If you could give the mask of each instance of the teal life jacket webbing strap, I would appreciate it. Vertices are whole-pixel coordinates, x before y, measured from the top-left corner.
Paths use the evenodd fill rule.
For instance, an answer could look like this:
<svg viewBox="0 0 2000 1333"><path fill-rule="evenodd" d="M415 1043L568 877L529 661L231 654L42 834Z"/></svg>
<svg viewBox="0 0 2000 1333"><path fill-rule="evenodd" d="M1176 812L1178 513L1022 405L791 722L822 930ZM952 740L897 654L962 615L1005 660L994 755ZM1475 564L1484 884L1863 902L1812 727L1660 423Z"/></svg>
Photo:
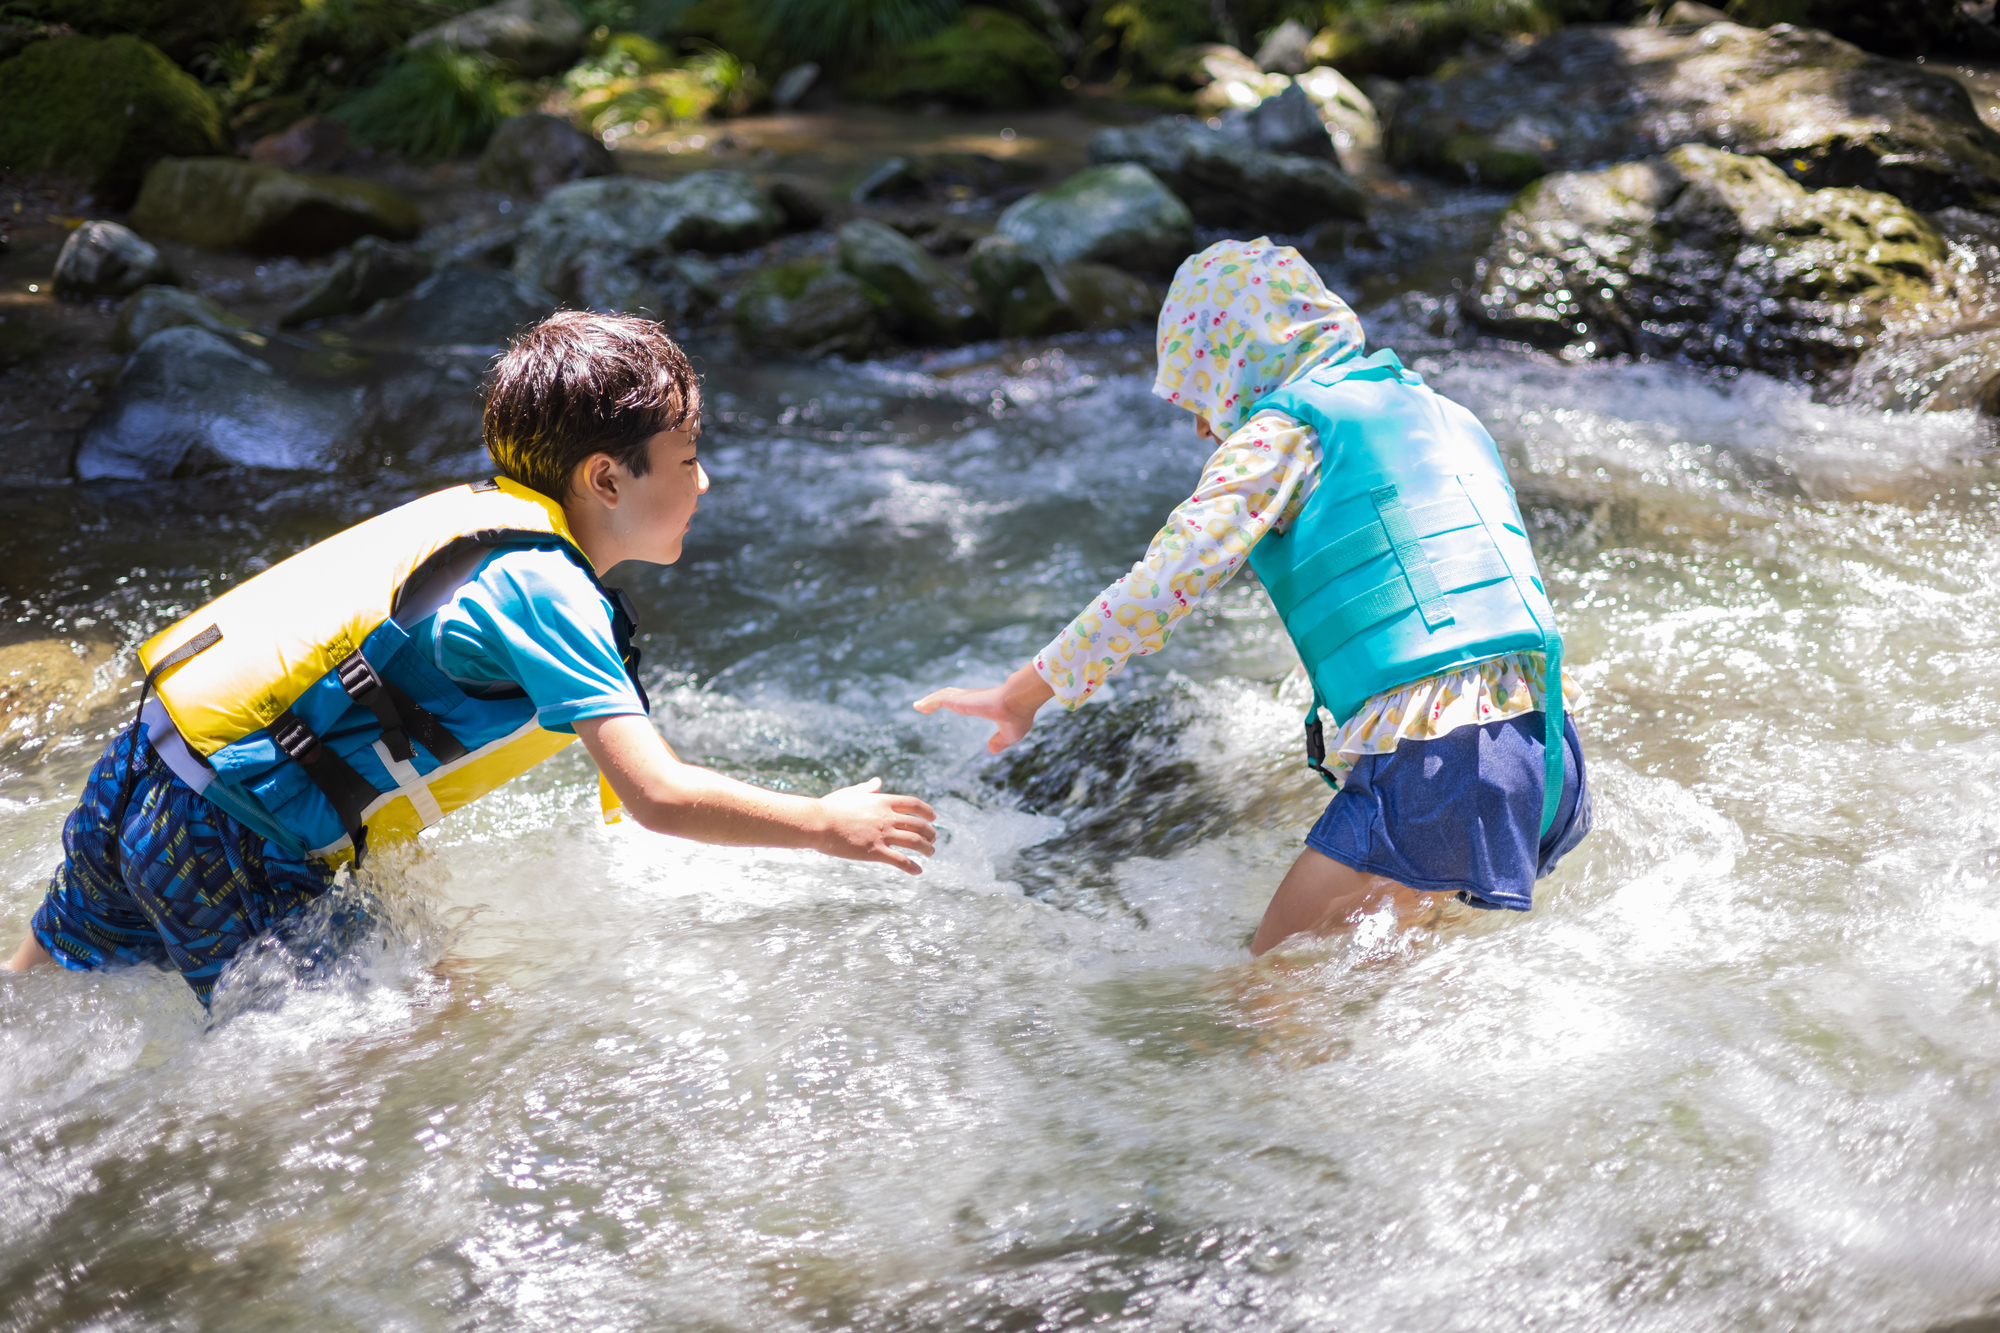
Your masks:
<svg viewBox="0 0 2000 1333"><path fill-rule="evenodd" d="M276 747L296 762L329 802L353 846L355 869L361 868L366 842L365 811L368 806L383 794L326 745L297 714L288 708L270 723L269 732Z"/></svg>

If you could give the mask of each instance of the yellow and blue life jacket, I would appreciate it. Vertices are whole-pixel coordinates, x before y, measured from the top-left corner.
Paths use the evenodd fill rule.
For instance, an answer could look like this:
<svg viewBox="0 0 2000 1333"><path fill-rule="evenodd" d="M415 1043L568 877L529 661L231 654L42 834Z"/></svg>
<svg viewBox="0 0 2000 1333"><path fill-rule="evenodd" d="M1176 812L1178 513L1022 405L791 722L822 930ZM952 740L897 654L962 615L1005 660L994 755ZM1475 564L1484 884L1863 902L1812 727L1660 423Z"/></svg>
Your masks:
<svg viewBox="0 0 2000 1333"><path fill-rule="evenodd" d="M618 650L639 694L633 618L623 595L603 587L554 501L505 478L440 491L358 524L253 577L145 642L139 654L147 688L154 689L189 752L213 775L201 793L230 815L300 855L358 863L368 846L408 838L567 746L576 736L540 728L533 702L519 691L469 696L417 651L395 614L429 579L475 547L542 546L560 550L583 569L609 604ZM607 818L616 812L608 785L601 785Z"/></svg>
<svg viewBox="0 0 2000 1333"><path fill-rule="evenodd" d="M1308 764L1330 784L1318 711L1323 705L1342 724L1368 699L1386 690L1502 654L1535 650L1546 653L1545 779L1542 831L1546 836L1561 797L1563 766L1560 636L1504 463L1491 436L1469 411L1432 391L1387 348L1370 356L1326 366L1257 401L1251 413L1273 408L1315 429L1322 453L1318 483L1289 532L1263 537L1249 556L1305 664L1316 697L1306 720Z"/></svg>

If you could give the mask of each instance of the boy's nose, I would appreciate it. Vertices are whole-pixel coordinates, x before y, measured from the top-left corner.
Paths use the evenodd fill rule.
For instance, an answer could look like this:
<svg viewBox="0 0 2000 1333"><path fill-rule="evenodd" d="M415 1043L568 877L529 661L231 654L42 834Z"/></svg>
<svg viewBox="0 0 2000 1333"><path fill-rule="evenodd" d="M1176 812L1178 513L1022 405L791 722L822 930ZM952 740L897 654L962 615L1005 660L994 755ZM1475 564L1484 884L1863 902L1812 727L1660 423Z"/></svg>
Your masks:
<svg viewBox="0 0 2000 1333"><path fill-rule="evenodd" d="M709 488L709 479L704 468L697 461L697 494L705 494Z"/></svg>

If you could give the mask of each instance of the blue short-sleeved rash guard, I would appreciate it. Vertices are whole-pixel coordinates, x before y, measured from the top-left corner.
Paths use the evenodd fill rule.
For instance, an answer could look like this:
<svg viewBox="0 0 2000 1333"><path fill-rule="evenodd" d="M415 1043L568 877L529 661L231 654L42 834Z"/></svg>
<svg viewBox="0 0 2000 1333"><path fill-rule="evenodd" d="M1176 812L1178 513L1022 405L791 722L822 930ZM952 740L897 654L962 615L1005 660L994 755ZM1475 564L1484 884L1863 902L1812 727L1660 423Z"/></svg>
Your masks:
<svg viewBox="0 0 2000 1333"><path fill-rule="evenodd" d="M540 547L507 547L488 552L467 579L451 590L436 610L405 626L419 652L468 694L523 691L535 707L537 723L546 730L571 733L577 719L647 712L619 657L609 606L588 575L562 550Z"/></svg>

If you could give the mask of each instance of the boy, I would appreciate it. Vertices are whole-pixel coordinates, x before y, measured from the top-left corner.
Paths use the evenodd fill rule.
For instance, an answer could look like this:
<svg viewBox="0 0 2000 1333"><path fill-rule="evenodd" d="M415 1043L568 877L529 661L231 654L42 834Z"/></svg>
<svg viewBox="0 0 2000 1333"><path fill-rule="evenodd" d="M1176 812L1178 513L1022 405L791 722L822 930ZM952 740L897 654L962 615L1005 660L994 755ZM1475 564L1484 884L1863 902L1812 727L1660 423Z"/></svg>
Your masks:
<svg viewBox="0 0 2000 1333"><path fill-rule="evenodd" d="M140 716L106 748L64 830L65 859L8 970L54 961L77 971L146 960L178 970L206 1006L219 972L237 952L326 892L338 863L362 860L370 845L407 838L580 737L602 773L607 818L619 804L649 830L712 843L798 847L920 871L908 854L934 851L933 811L919 799L881 793L879 779L813 799L769 792L677 760L649 723L626 601L597 578L624 560L674 564L707 481L697 456L701 389L685 356L659 325L639 318L563 312L519 336L497 366L485 409L485 441L502 477L429 496L336 535L234 589L143 644Z"/></svg>

